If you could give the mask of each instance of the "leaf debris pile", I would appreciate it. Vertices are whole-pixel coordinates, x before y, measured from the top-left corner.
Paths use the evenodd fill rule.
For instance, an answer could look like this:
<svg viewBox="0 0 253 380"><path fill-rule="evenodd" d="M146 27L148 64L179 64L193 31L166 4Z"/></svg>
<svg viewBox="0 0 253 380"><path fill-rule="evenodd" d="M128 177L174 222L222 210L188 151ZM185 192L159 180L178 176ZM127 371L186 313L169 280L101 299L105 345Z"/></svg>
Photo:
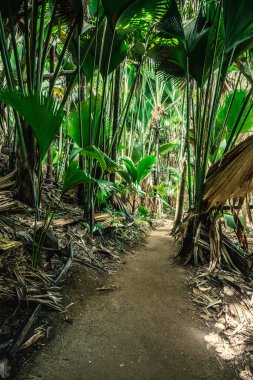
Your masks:
<svg viewBox="0 0 253 380"><path fill-rule="evenodd" d="M0 254L0 302L12 299L17 299L18 302L24 302L41 303L53 309L60 311L62 310L60 293L58 287L54 285L53 275L47 273L40 268L36 270L31 267L24 252L17 250L15 252L11 251L5 254Z"/></svg>
<svg viewBox="0 0 253 380"><path fill-rule="evenodd" d="M201 318L205 320L208 327L213 326L213 320L215 323L212 332L205 337L209 347L214 347L219 356L226 361L230 361L240 368L243 368L240 375L242 379L253 379L253 297L253 280L246 278L244 279L241 275L218 269L212 272L199 270L196 276L193 280L193 300L202 308Z"/></svg>

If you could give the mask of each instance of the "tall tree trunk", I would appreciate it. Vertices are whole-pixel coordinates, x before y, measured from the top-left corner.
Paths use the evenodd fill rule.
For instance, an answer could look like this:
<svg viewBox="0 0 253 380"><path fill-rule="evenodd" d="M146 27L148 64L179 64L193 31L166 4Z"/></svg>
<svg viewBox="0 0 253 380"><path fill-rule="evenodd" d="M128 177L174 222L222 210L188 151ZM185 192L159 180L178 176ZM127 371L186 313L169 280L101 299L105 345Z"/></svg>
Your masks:
<svg viewBox="0 0 253 380"><path fill-rule="evenodd" d="M88 186L85 184L80 184L78 187L77 194L79 203L82 205L83 205L87 202ZM86 83L85 78L83 73L81 71L80 76L80 101L81 103L85 101L86 97ZM83 156L79 155L79 168L83 170L84 170L85 165Z"/></svg>
<svg viewBox="0 0 253 380"><path fill-rule="evenodd" d="M113 143L111 156L112 160L116 161L117 159L118 135L117 137L117 135L119 114L120 86L121 71L120 66L116 69L115 78L114 94L113 123L113 136L116 136ZM111 182L115 183L116 176L113 172L110 177Z"/></svg>
<svg viewBox="0 0 253 380"><path fill-rule="evenodd" d="M182 220L184 208L185 195L187 172L187 165L186 161L184 161L183 166L181 181L180 188L177 205L175 218L173 228L173 232L175 232L177 228L180 224Z"/></svg>
<svg viewBox="0 0 253 380"><path fill-rule="evenodd" d="M156 188L159 184L159 173L160 169L159 160L159 147L160 129L160 125L157 125L155 128L155 144L156 162L154 174L154 199L153 206L154 204L153 211L155 213L161 211L161 203L157 196L158 194L157 188Z"/></svg>

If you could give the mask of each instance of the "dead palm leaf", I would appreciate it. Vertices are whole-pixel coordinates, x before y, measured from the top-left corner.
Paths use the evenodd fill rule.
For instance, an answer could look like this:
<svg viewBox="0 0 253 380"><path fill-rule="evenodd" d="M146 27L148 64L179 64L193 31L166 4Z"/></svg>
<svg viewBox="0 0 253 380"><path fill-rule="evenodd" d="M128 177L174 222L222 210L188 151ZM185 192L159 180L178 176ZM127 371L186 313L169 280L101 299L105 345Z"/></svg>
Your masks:
<svg viewBox="0 0 253 380"><path fill-rule="evenodd" d="M209 211L213 206L219 207L224 205L228 199L241 197L245 198L246 194L253 190L253 134L226 154L209 169L205 185L204 201L206 201L205 208Z"/></svg>

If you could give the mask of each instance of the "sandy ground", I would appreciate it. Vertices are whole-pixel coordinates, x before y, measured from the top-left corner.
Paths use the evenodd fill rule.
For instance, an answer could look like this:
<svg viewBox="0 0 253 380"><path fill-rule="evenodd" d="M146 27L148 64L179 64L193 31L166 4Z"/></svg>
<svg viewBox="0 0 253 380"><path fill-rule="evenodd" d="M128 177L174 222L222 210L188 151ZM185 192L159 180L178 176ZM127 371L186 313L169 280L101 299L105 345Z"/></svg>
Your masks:
<svg viewBox="0 0 253 380"><path fill-rule="evenodd" d="M207 349L204 336L207 332L203 327L197 316L197 311L189 299L189 291L185 269L173 262L174 248L172 239L168 233L168 224L150 233L145 244L136 249L136 256L130 256L123 270L108 278L102 278L90 271L83 270L83 274L73 269L65 287L69 301L75 303L68 309L68 324L60 317L55 335L21 372L17 379L70 380L181 380L231 380L236 379L235 371L227 367L222 371L217 359L215 352ZM111 292L101 292L94 290L98 287L116 285L118 289Z"/></svg>

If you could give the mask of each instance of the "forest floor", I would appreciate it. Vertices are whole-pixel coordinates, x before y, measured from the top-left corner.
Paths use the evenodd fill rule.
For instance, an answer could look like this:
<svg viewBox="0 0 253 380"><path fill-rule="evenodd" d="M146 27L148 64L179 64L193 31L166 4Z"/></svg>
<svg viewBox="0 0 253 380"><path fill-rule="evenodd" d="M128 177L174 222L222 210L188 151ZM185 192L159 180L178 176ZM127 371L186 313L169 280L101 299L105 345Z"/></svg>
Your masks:
<svg viewBox="0 0 253 380"><path fill-rule="evenodd" d="M64 285L65 296L70 306L66 314L53 316L53 338L48 341L45 346L24 365L16 379L69 380L165 380L202 380L232 380L238 378L233 368L221 362L214 350L208 349L204 337L208 332L198 316L198 312L190 299L188 282L189 272L173 260L176 248L170 235L168 222L151 232L147 239L135 249L135 254L130 255L122 269L113 275L102 277L91 270L74 265Z"/></svg>

